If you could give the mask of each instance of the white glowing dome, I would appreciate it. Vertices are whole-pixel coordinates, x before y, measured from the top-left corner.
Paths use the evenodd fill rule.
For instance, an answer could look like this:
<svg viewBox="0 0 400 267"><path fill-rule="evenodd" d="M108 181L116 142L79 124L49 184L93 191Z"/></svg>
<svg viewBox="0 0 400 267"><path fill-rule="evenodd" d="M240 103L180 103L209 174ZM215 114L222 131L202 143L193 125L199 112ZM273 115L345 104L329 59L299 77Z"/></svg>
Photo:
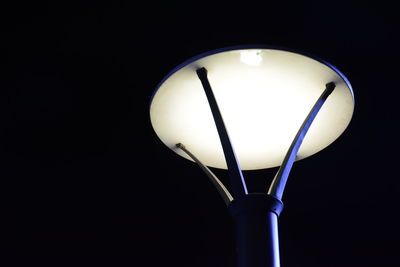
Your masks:
<svg viewBox="0 0 400 267"><path fill-rule="evenodd" d="M354 99L350 83L336 68L325 62L299 53L283 50L258 47L238 47L209 52L189 60L179 66L166 76L155 91L150 108L151 123L156 133L163 143L181 156L191 160L183 151L174 147L178 143L182 143L198 158L206 165L219 168L226 168L223 152L209 105L201 83L196 73L197 68L205 67L208 72L208 78L217 101L241 167L244 170L268 168L280 165L295 135L314 104L324 90L327 83L334 82L336 87L319 112L308 132L298 153L298 159L305 158L325 148L341 135L350 122L354 107Z"/></svg>

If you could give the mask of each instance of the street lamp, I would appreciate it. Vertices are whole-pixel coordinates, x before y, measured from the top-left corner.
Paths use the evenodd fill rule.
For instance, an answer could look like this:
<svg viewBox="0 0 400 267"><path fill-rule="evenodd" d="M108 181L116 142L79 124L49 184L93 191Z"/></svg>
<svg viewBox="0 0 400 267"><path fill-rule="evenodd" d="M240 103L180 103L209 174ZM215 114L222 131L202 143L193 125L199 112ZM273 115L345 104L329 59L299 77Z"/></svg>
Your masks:
<svg viewBox="0 0 400 267"><path fill-rule="evenodd" d="M285 49L260 46L240 46L215 50L195 57L184 62L169 73L158 86L151 101L150 112L151 123L156 133L163 143L179 155L197 163L215 186L228 207L235 224L237 250L239 267L279 267L278 224L278 217L283 208L282 199L284 188L294 161L310 156L325 148L341 135L350 122L354 108L354 97L350 83L340 71L329 63L315 57ZM249 193L241 170L251 170L268 168L280 166L269 188L262 193ZM231 193L208 167L228 169Z"/></svg>

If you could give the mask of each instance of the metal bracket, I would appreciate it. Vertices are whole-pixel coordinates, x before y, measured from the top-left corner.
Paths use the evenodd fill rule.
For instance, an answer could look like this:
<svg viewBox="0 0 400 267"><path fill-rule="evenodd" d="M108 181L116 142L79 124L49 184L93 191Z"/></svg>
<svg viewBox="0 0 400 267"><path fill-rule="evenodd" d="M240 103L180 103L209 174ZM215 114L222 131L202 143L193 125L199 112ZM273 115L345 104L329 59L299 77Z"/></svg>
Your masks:
<svg viewBox="0 0 400 267"><path fill-rule="evenodd" d="M302 143L307 132L322 106L325 102L328 97L333 91L336 86L334 82L327 83L325 89L314 105L306 118L298 131L287 152L282 163L269 188L268 194L280 200L282 199L284 189L290 172L297 155L299 149Z"/></svg>
<svg viewBox="0 0 400 267"><path fill-rule="evenodd" d="M196 72L201 82L208 100L210 106L221 143L227 165L230 178L230 183L232 188L233 194L235 198L241 197L248 194L246 185L239 163L237 159L232 145L220 111L218 105L207 77L207 71L204 67L202 68L198 68Z"/></svg>
<svg viewBox="0 0 400 267"><path fill-rule="evenodd" d="M205 173L208 177L209 179L214 185L223 199L226 205L229 206L229 205L233 199L233 198L229 191L228 190L213 172L206 166L188 150L182 143L180 143L176 144L176 146L186 153L190 158L192 158Z"/></svg>

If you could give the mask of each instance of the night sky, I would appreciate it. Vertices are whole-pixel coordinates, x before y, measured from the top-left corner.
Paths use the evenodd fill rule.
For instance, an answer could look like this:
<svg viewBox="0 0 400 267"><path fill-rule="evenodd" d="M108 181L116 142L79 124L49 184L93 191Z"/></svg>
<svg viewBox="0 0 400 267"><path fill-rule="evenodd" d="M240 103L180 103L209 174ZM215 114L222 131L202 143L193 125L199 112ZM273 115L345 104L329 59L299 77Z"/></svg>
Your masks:
<svg viewBox="0 0 400 267"><path fill-rule="evenodd" d="M0 266L11 266L235 266L235 249L232 222L224 203L208 179L195 164L180 157L163 145L152 129L149 116L150 99L155 87L170 70L190 57L207 51L232 45L257 44L287 47L318 56L338 67L350 81L354 90L356 103L354 116L348 128L338 140L316 155L295 163L283 199L285 207L280 217L280 238L282 267L302 267L399 266L400 235L398 153L398 43L399 26L396 5L382 2L297 1L295 5L287 1L239 2L223 2L186 1L178 4L168 1L137 3L129 1L60 2L15 2L0 6L0 222ZM277 169L244 172L250 192L265 192ZM226 171L215 170L216 174L229 186Z"/></svg>

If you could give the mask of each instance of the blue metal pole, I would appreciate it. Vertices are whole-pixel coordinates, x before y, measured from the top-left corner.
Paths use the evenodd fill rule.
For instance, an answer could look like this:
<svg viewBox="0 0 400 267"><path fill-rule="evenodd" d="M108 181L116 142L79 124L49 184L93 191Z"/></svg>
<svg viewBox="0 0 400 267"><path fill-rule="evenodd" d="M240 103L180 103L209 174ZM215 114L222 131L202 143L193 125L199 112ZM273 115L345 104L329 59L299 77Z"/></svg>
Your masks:
<svg viewBox="0 0 400 267"><path fill-rule="evenodd" d="M229 210L234 222L235 227L236 245L238 263L237 267L280 267L279 251L278 222L278 217L283 207L282 202L275 198L264 193L257 194L251 193L240 199L234 199L229 206Z"/></svg>

